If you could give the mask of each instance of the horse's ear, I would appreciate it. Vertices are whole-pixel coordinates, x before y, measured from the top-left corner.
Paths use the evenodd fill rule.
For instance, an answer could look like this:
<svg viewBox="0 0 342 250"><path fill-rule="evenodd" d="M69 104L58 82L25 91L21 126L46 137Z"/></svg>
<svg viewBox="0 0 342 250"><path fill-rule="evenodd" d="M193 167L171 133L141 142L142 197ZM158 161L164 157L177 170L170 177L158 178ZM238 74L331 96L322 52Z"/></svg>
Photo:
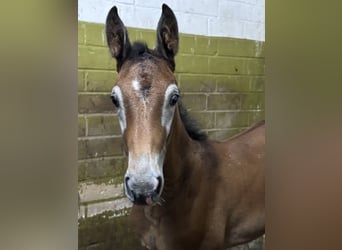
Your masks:
<svg viewBox="0 0 342 250"><path fill-rule="evenodd" d="M111 54L117 61L117 70L119 70L123 62L128 56L131 49L131 45L129 40L127 31L123 23L118 15L116 6L112 7L107 16L106 23L106 32L107 44L109 48Z"/></svg>
<svg viewBox="0 0 342 250"><path fill-rule="evenodd" d="M176 18L172 10L166 4L162 4L162 14L159 21L157 31L157 51L165 58L172 63L174 69L174 58L178 51L179 36L178 31L178 27Z"/></svg>

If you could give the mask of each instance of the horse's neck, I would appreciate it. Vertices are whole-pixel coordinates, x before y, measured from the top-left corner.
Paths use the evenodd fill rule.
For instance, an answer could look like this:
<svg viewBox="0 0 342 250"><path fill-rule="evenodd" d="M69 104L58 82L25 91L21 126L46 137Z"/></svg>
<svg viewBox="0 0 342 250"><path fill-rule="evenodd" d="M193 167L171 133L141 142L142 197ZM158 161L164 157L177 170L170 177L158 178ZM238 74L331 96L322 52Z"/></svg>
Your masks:
<svg viewBox="0 0 342 250"><path fill-rule="evenodd" d="M178 189L182 188L185 183L186 179L189 174L198 163L198 159L192 156L194 151L198 151L200 147L200 143L191 139L186 130L180 116L178 108L175 113L174 120L172 125L170 137L168 142L166 156L164 164L164 168L165 188L171 197L172 195L171 193L177 194Z"/></svg>

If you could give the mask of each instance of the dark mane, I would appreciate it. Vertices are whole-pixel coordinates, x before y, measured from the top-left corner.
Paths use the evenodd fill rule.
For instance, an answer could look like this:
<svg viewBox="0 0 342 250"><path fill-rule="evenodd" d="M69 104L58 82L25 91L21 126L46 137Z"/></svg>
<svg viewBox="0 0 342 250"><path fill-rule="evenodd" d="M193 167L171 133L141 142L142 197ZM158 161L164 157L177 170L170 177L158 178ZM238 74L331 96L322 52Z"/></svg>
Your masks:
<svg viewBox="0 0 342 250"><path fill-rule="evenodd" d="M137 59L146 59L153 56L157 56L154 52L154 51L149 49L146 43L138 41L135 41L132 46L129 54L128 59L132 60Z"/></svg>
<svg viewBox="0 0 342 250"><path fill-rule="evenodd" d="M156 49L149 49L146 43L141 41L135 41L132 45L129 52L127 59L133 61L140 61L148 59L160 58L165 60L168 64L172 71L176 70L175 69L175 64L173 60L167 60L169 59L163 57Z"/></svg>
<svg viewBox="0 0 342 250"><path fill-rule="evenodd" d="M200 141L204 141L207 140L207 134L201 130L201 129L198 123L195 119L190 116L187 110L181 101L179 101L179 105L178 105L180 113L180 116L182 121L189 136L194 140Z"/></svg>

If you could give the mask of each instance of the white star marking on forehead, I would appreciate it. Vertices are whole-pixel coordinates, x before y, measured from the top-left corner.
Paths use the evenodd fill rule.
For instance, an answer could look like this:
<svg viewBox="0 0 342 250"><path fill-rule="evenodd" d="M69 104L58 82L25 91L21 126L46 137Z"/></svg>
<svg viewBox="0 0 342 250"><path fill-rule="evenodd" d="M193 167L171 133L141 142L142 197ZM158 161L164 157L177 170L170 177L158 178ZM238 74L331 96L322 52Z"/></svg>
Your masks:
<svg viewBox="0 0 342 250"><path fill-rule="evenodd" d="M132 85L133 89L137 92L140 91L141 87L140 83L136 80L134 80L132 81Z"/></svg>

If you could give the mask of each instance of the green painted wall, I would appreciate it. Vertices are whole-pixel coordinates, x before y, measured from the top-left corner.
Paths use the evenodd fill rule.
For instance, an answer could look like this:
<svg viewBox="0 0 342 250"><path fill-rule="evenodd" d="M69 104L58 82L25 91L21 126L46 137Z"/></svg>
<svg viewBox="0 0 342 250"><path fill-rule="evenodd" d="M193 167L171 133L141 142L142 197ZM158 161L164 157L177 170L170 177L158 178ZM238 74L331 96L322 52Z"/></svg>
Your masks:
<svg viewBox="0 0 342 250"><path fill-rule="evenodd" d="M208 134L210 138L220 140L225 139L245 129L254 123L264 118L265 103L264 98L265 81L264 74L264 42L239 39L197 36L180 34L180 50L176 58L176 76L181 90L183 101L193 116L198 119L202 127ZM121 183L127 162L123 150L118 120L109 96L117 75L115 62L111 57L105 43L104 25L82 22L78 23L78 111L79 143L78 141L79 161L78 168L80 185L95 184L99 186L99 190L105 189L106 185L116 185ZM80 203L80 215L86 218L90 216L89 211L98 205L98 211L106 210L106 204L122 197L115 195L108 194L105 199L101 198L87 198L87 194L82 191ZM132 28L128 28L130 41L143 40L151 47L155 47L155 31ZM87 229L86 219L82 219L80 239L81 247L86 247Z"/></svg>

